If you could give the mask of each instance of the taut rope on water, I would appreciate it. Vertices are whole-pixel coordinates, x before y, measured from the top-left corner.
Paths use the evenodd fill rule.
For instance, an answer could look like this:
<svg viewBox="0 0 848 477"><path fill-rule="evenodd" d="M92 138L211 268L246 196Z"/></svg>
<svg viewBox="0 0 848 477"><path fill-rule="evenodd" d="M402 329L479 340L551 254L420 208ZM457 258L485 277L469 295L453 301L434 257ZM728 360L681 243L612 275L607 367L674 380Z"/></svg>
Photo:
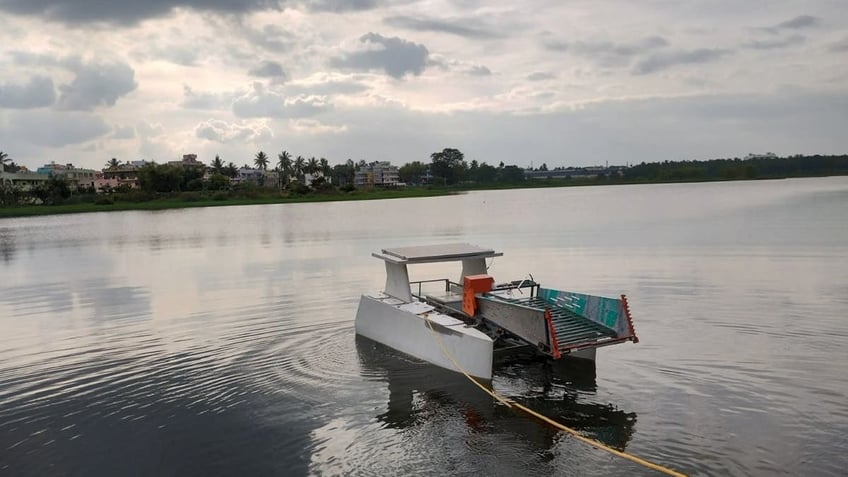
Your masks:
<svg viewBox="0 0 848 477"><path fill-rule="evenodd" d="M582 442L596 448L664 474L677 477L686 477L684 474L638 457L612 448L596 440L584 436L574 429L570 428L519 403L501 396L494 391L486 387L468 373L455 359L445 346L440 336L434 329L430 320L425 313L424 318L431 333L439 345L443 354L451 361L458 371L478 387L501 403L511 408L520 410L558 429L567 433Z"/></svg>

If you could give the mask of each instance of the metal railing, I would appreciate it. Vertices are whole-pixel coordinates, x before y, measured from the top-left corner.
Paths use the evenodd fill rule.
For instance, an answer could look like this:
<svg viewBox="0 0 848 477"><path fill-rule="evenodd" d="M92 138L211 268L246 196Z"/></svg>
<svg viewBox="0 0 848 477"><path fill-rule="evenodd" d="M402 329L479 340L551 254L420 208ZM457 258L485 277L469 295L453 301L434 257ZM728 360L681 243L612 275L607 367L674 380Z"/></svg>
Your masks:
<svg viewBox="0 0 848 477"><path fill-rule="evenodd" d="M451 286L461 289L461 285L446 278L436 279L425 280L411 281L410 286L411 290L416 284L418 288L417 296L414 292L413 295L417 298L422 299L422 284L429 283L433 283L444 282L445 286L444 291L449 293L451 290Z"/></svg>

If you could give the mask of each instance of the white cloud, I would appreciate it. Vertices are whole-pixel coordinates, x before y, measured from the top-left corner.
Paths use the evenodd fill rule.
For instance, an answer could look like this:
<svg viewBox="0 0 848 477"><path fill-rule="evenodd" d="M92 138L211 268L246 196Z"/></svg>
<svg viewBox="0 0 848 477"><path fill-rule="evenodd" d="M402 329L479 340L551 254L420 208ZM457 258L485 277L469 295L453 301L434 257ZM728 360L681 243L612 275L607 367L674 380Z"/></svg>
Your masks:
<svg viewBox="0 0 848 477"><path fill-rule="evenodd" d="M324 124L316 120L310 119L300 119L296 120L290 120L290 126L295 132L303 134L317 134L342 133L348 130L347 126L343 125L332 125Z"/></svg>
<svg viewBox="0 0 848 477"><path fill-rule="evenodd" d="M136 137L136 133L135 129L131 126L114 126L111 138L120 140L133 139Z"/></svg>
<svg viewBox="0 0 848 477"><path fill-rule="evenodd" d="M271 118L293 118L311 116L331 109L332 105L323 96L308 96L286 97L282 94L266 87L262 83L256 82L252 84L252 90L235 98L232 106L235 115L242 118L266 117Z"/></svg>
<svg viewBox="0 0 848 477"><path fill-rule="evenodd" d="M187 109L210 110L222 110L230 108L236 95L235 93L219 92L195 92L189 85L183 85L183 96L182 106Z"/></svg>
<svg viewBox="0 0 848 477"><path fill-rule="evenodd" d="M274 136L271 130L264 122L251 122L231 123L226 121L214 119L210 119L197 125L195 129L195 135L199 138L222 143L234 142L247 143L261 143L269 140Z"/></svg>

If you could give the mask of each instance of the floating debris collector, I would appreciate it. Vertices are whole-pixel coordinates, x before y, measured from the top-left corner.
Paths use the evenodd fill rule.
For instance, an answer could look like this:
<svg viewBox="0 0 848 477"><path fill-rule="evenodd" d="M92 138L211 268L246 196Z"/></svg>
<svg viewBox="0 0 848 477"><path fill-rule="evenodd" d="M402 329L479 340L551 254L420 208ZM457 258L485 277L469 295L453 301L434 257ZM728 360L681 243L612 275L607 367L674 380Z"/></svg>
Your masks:
<svg viewBox="0 0 848 477"><path fill-rule="evenodd" d="M492 379L492 363L495 350L525 346L553 359L570 356L594 361L597 348L630 341L638 342L633 326L626 297L610 298L541 287L532 277L527 279L498 283L487 272L486 259L503 256L501 252L464 243L383 249L372 256L384 261L386 269L386 283L383 292L362 295L355 320L356 333L415 357L444 368L459 371L457 365L473 376L488 380ZM409 281L408 265L438 263L443 262L461 262L462 267L458 283L446 278L431 280ZM455 365L429 337L428 321L439 335L447 351L456 361Z"/></svg>

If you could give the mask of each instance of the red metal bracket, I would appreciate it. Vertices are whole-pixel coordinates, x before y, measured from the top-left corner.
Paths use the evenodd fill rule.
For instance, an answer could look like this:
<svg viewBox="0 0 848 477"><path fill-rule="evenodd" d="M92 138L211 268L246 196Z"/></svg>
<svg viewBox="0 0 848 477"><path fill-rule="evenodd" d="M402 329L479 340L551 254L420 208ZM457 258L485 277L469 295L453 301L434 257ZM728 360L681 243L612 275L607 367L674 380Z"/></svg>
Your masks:
<svg viewBox="0 0 848 477"><path fill-rule="evenodd" d="M629 331L630 335L632 338L633 343L637 343L640 341L636 335L631 316L627 300L626 295L622 294L621 297L621 304L626 318Z"/></svg>
<svg viewBox="0 0 848 477"><path fill-rule="evenodd" d="M552 355L554 359L559 359L561 356L559 350L554 328L552 322L552 317L550 311L547 307L545 310L545 318L550 336Z"/></svg>

